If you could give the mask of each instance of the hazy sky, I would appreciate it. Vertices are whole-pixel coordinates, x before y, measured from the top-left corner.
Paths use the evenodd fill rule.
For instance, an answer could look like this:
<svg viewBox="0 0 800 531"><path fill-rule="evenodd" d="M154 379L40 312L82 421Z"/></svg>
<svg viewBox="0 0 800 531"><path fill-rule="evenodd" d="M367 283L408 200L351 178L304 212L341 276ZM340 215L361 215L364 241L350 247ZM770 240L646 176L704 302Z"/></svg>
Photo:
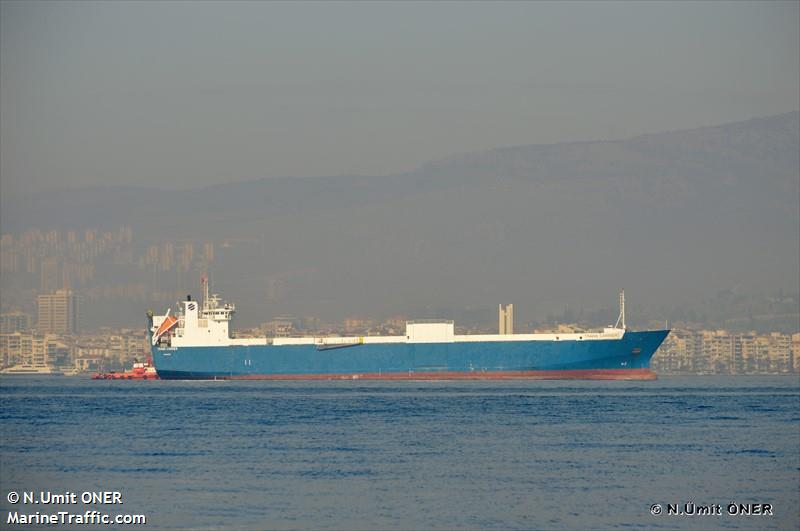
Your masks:
<svg viewBox="0 0 800 531"><path fill-rule="evenodd" d="M0 175L5 196L57 186L116 184L181 187L266 177L347 174L384 174L407 171L426 161L460 152L499 146L620 137L721 123L794 110L800 106L800 2L541 3L311 3L3 2L0 11Z"/></svg>

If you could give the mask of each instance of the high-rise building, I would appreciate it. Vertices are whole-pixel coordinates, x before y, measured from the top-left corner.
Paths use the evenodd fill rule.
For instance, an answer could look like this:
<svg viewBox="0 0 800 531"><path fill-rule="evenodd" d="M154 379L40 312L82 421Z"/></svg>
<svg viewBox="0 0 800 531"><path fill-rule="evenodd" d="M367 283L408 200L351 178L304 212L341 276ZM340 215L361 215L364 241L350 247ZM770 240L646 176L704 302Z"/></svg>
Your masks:
<svg viewBox="0 0 800 531"><path fill-rule="evenodd" d="M214 246L213 242L204 242L204 259L207 265L214 261Z"/></svg>
<svg viewBox="0 0 800 531"><path fill-rule="evenodd" d="M0 251L0 271L4 273L15 273L19 271L20 267L20 257L15 249L5 249Z"/></svg>
<svg viewBox="0 0 800 531"><path fill-rule="evenodd" d="M120 241L126 244L130 244L132 241L132 231L131 227L127 226L121 227L119 232L120 236Z"/></svg>
<svg viewBox="0 0 800 531"><path fill-rule="evenodd" d="M30 315L26 313L18 311L5 313L0 314L0 333L6 334L21 331L26 331L30 326Z"/></svg>
<svg viewBox="0 0 800 531"><path fill-rule="evenodd" d="M152 245L148 247L146 257L146 265L152 265L158 263L159 259L159 247L156 245Z"/></svg>
<svg viewBox="0 0 800 531"><path fill-rule="evenodd" d="M40 332L67 333L77 333L80 328L80 305L79 296L70 290L58 290L53 293L38 295L38 320L37 327Z"/></svg>
<svg viewBox="0 0 800 531"><path fill-rule="evenodd" d="M174 248L173 244L168 242L163 244L161 249L160 258L160 271L171 271L173 267L174 255Z"/></svg>
<svg viewBox="0 0 800 531"><path fill-rule="evenodd" d="M22 333L18 332L5 334L7 333L0 334L0 362L4 368L5 367L19 363L21 360L21 339Z"/></svg>
<svg viewBox="0 0 800 531"><path fill-rule="evenodd" d="M48 293L63 287L62 282L63 280L61 272L60 261L55 257L47 257L41 260L40 281L40 293Z"/></svg>
<svg viewBox="0 0 800 531"><path fill-rule="evenodd" d="M182 251L179 258L180 264L180 269L183 273L189 271L192 262L194 257L194 247L192 243L185 243L183 246Z"/></svg>
<svg viewBox="0 0 800 531"><path fill-rule="evenodd" d="M769 345L768 350L768 367L770 372L774 372L782 373L791 371L793 362L791 348L792 350L791 336L775 332L768 336Z"/></svg>
<svg viewBox="0 0 800 531"><path fill-rule="evenodd" d="M508 334L513 334L513 304L509 304L504 308L501 303L499 306L499 334L503 335Z"/></svg>

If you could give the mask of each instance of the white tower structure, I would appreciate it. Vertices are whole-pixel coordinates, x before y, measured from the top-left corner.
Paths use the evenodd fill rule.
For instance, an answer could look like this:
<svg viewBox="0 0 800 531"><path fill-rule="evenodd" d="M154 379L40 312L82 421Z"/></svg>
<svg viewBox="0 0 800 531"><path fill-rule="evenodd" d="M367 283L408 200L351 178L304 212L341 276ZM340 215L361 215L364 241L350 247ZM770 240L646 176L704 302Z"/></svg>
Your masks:
<svg viewBox="0 0 800 531"><path fill-rule="evenodd" d="M501 303L499 306L499 327L498 333L502 335L513 334L513 304L509 304L504 308Z"/></svg>

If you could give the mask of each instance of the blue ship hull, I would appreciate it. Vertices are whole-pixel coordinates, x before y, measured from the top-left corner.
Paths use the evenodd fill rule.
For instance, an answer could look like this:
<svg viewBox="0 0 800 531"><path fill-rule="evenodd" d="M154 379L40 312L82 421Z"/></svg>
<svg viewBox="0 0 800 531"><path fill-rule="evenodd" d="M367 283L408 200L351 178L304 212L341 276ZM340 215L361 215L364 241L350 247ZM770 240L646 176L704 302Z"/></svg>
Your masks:
<svg viewBox="0 0 800 531"><path fill-rule="evenodd" d="M521 378L556 379L570 378L591 379L655 379L655 375L649 368L651 358L668 334L668 330L627 332L619 339L596 340L451 342L447 343L380 343L348 345L343 348L320 349L314 345L267 345L184 347L152 347L153 359L160 378L165 379L456 379L488 379Z"/></svg>

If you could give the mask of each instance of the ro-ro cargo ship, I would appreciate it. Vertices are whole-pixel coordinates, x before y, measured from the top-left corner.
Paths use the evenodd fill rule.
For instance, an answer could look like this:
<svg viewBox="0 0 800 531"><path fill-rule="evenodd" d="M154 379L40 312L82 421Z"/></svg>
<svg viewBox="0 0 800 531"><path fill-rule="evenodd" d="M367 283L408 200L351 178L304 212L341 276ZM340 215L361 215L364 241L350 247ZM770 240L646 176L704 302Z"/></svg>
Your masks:
<svg viewBox="0 0 800 531"><path fill-rule="evenodd" d="M653 380L657 376L650 368L651 358L670 330L632 331L626 330L624 315L624 293L620 298L620 317L615 325L598 332L526 334L455 335L453 321L407 321L405 335L390 336L235 338L230 333L229 325L236 308L232 304L223 302L217 294L210 295L205 280L203 301L194 301L189 295L175 314L154 315L148 311L152 358L161 379L444 379L590 379Z"/></svg>

